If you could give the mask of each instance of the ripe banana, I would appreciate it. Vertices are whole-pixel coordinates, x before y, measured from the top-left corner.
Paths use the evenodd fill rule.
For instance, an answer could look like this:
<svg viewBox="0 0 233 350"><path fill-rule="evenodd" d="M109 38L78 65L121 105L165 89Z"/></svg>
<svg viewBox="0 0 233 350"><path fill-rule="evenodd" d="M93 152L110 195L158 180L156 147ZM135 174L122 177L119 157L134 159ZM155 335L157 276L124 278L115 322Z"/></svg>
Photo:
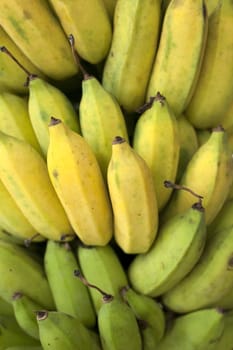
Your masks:
<svg viewBox="0 0 233 350"><path fill-rule="evenodd" d="M103 0L91 0L87 1L79 0L71 0L67 1L61 0L49 0L53 8L57 15L64 30L67 35L72 34L75 38L75 46L80 56L87 61L93 64L96 64L104 60L108 53L110 47L112 36L112 32L111 23L106 9Z"/></svg>
<svg viewBox="0 0 233 350"><path fill-rule="evenodd" d="M80 245L77 249L77 254L80 267L83 274L87 280L91 283L96 285L103 290L117 298L120 297L120 289L124 286L128 284L126 273L116 252L109 244L102 247L86 247ZM102 304L102 300L101 296L98 291L92 288L89 288L94 307L98 314L100 308Z"/></svg>
<svg viewBox="0 0 233 350"><path fill-rule="evenodd" d="M190 160L180 181L181 184L191 189L195 192L203 197L203 205L205 208L206 217L205 215L207 226L211 223L221 209L228 195L228 194L232 180L232 170L233 160L230 153L226 132L220 127L213 129L213 130L208 140L201 146L198 149ZM186 191L176 191L165 209L161 219L163 222L174 215L182 212L191 205L193 198L191 194ZM204 176L201 176L203 169L205 170Z"/></svg>
<svg viewBox="0 0 233 350"><path fill-rule="evenodd" d="M156 349L161 350L181 350L179 349L191 350L195 349L202 350L215 350L218 342L224 331L224 325L225 317L223 313L218 309L210 308L189 313L185 315L177 317L161 341L158 345Z"/></svg>
<svg viewBox="0 0 233 350"><path fill-rule="evenodd" d="M14 311L14 315L18 324L24 332L33 338L40 340L39 339L39 331L36 319L35 313L37 310L41 310L41 305L37 303L29 297L26 295L21 293L21 292L17 292L13 294L12 300L12 304Z"/></svg>
<svg viewBox="0 0 233 350"><path fill-rule="evenodd" d="M153 102L152 107L146 110L138 119L134 132L133 143L133 147L138 154L145 160L152 173L159 212L166 205L172 192L164 187L164 182L167 178L171 181L175 181L178 167L180 147L180 143L177 120L164 97L157 93Z"/></svg>
<svg viewBox="0 0 233 350"><path fill-rule="evenodd" d="M154 297L159 296L178 284L192 269L199 259L203 251L206 239L206 228L204 216L204 209L198 202L181 214L176 215L161 226L158 232L158 237L149 251L145 254L140 254L136 256L129 266L128 275L130 282L133 288L140 293Z"/></svg>
<svg viewBox="0 0 233 350"><path fill-rule="evenodd" d="M57 80L62 80L74 75L77 73L77 68L73 61L72 55L70 51L68 41L58 21L45 0L37 0L32 4L30 0L24 0L23 2L19 0L3 0L1 3L1 8L0 21L3 28L15 43L35 66L42 72L50 78Z"/></svg>
<svg viewBox="0 0 233 350"><path fill-rule="evenodd" d="M82 284L82 282L73 277L73 271L78 268L77 260L68 242L64 243L60 243L49 240L46 247L44 258L44 263L46 275L53 295L57 311L63 312L79 319L86 327L94 327L96 322L96 316L87 287Z"/></svg>
<svg viewBox="0 0 233 350"><path fill-rule="evenodd" d="M232 102L233 90L233 82L232 78L233 64L233 52L232 48L233 42L233 5L232 0L219 1L219 4L209 18L208 33L206 46L201 69L198 81L196 85L195 91L189 104L186 109L186 114L191 123L197 128L203 129L216 127L222 121L222 117L229 107Z"/></svg>
<svg viewBox="0 0 233 350"><path fill-rule="evenodd" d="M172 0L167 8L163 21L158 49L153 65L153 67L148 86L147 93L147 99L155 95L158 90L166 99L177 117L184 111L193 93L200 70L205 46L208 23L208 19L205 6L202 0L188 0L184 1L176 0Z"/></svg>
<svg viewBox="0 0 233 350"><path fill-rule="evenodd" d="M158 42L160 22L160 0L137 0L133 1L129 0L118 0L116 4L114 16L114 27L112 41L110 50L104 66L103 75L103 84L104 88L114 95L122 107L128 112L133 112L145 102L145 98L146 90Z"/></svg>
<svg viewBox="0 0 233 350"><path fill-rule="evenodd" d="M50 140L47 157L47 165L51 181L58 196L66 212L72 226L75 232L82 242L87 245L106 245L112 237L113 230L112 215L112 210L107 191L101 171L94 153L85 139L77 133L72 130L60 120L52 118L49 126Z"/></svg>
<svg viewBox="0 0 233 350"><path fill-rule="evenodd" d="M24 141L0 132L0 150L1 154L0 173L0 177L3 183L25 216L38 233L42 234L45 238L50 238L54 240L69 239L73 238L73 231L67 217L50 181L46 163L42 157L31 145Z"/></svg>
<svg viewBox="0 0 233 350"><path fill-rule="evenodd" d="M81 321L74 317L61 312L55 311L49 311L41 310L37 312L37 321L39 329L40 339L43 350L100 350L99 340L98 336L94 332L89 330L83 325Z"/></svg>
<svg viewBox="0 0 233 350"><path fill-rule="evenodd" d="M215 350L232 350L233 338L233 334L232 330L233 324L233 311L229 311L231 312L226 312L224 318L224 328L223 333L221 337L216 345Z"/></svg>
<svg viewBox="0 0 233 350"><path fill-rule="evenodd" d="M156 195L152 174L144 159L134 150L126 140L119 136L116 136L112 143L112 155L109 164L107 175L107 180L110 197L113 209L114 221L114 237L118 245L124 252L129 254L142 253L146 252L151 246L156 236L158 227L158 211Z"/></svg>
<svg viewBox="0 0 233 350"><path fill-rule="evenodd" d="M165 331L165 315L160 305L153 299L147 296L140 294L136 292L130 287L126 286L121 289L121 294L123 298L132 309L137 319L141 333L143 346L143 350L155 350L157 345L164 335Z"/></svg>
<svg viewBox="0 0 233 350"><path fill-rule="evenodd" d="M218 301L233 288L233 254L232 250L233 230L233 226L216 232L210 240L208 240L203 253L197 264L189 274L178 284L163 295L163 303L172 310L181 313L195 310L212 306L214 307L218 307Z"/></svg>

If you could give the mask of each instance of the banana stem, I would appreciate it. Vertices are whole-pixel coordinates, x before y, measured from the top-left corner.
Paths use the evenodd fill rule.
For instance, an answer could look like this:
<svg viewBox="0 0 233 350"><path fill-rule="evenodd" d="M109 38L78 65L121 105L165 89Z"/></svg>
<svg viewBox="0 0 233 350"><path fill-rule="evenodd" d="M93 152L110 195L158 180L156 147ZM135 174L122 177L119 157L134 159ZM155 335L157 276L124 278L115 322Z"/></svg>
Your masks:
<svg viewBox="0 0 233 350"><path fill-rule="evenodd" d="M161 92L156 92L158 93L154 96L152 96L150 97L148 102L147 102L136 110L136 113L142 114L142 113L151 108L154 102L157 101L161 103L161 105L164 105L164 101L166 100L164 96L159 93Z"/></svg>
<svg viewBox="0 0 233 350"><path fill-rule="evenodd" d="M173 183L171 181L167 180L164 181L164 186L167 188L171 188L179 190L184 190L190 193L194 196L198 198L200 202L201 202L203 198L204 197L200 195L194 192L194 191L187 187L186 186Z"/></svg>
<svg viewBox="0 0 233 350"><path fill-rule="evenodd" d="M81 63L79 56L76 50L75 49L75 40L73 35L71 33L68 37L68 38L71 48L74 59L77 65L80 69L82 73L84 80L86 80L92 78L92 76L88 74Z"/></svg>

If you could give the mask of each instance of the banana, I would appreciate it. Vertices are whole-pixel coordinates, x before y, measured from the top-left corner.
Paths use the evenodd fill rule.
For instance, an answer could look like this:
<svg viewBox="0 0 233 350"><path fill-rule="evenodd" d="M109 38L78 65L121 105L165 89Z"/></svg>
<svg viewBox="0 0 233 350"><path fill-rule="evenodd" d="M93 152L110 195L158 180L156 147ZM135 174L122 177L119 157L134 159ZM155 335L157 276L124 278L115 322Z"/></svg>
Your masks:
<svg viewBox="0 0 233 350"><path fill-rule="evenodd" d="M134 150L126 140L117 135L112 142L112 155L109 164L107 175L107 182L111 201L113 209L114 221L114 237L118 245L124 252L129 254L142 253L148 251L152 244L156 236L158 227L158 211L156 194L152 174L144 159Z"/></svg>
<svg viewBox="0 0 233 350"><path fill-rule="evenodd" d="M189 274L173 288L163 295L163 303L172 310L180 313L193 311L198 309L212 306L214 307L218 307L218 301L233 288L233 254L232 250L233 226L216 232L210 240L208 240L204 250L197 264Z"/></svg>
<svg viewBox="0 0 233 350"><path fill-rule="evenodd" d="M222 118L221 123L224 128L228 131L229 130L231 132L233 128L233 97L232 100L228 108L225 112L225 113Z"/></svg>
<svg viewBox="0 0 233 350"><path fill-rule="evenodd" d="M57 15L64 30L67 35L73 34L75 38L75 46L80 56L87 61L93 64L96 64L104 60L108 53L110 47L112 36L112 32L111 23L103 0L89 0L88 2L81 0L71 0L67 1L61 0L49 0L54 10Z"/></svg>
<svg viewBox="0 0 233 350"><path fill-rule="evenodd" d="M217 232L224 229L229 228L233 226L233 218L232 214L233 210L233 199L226 201L218 214L213 221L207 228L207 233L209 238L211 239L212 236Z"/></svg>
<svg viewBox="0 0 233 350"><path fill-rule="evenodd" d="M27 335L20 327L14 317L10 316L6 316L0 315L0 349L3 350L7 349L8 347L17 346L25 346L25 349L27 349L27 346L35 346L39 345L39 342L33 338Z"/></svg>
<svg viewBox="0 0 233 350"><path fill-rule="evenodd" d="M215 350L232 350L233 338L232 328L233 326L233 313L232 311L230 312L225 313L225 320L224 330L222 335L216 346Z"/></svg>
<svg viewBox="0 0 233 350"><path fill-rule="evenodd" d="M180 141L177 121L165 98L157 92L151 108L142 113L137 122L135 128L133 140L133 147L138 154L145 160L152 173L159 212L165 206L168 201L172 191L165 188L163 184L165 180L175 181L177 173L179 159L180 145Z"/></svg>
<svg viewBox="0 0 233 350"><path fill-rule="evenodd" d="M43 269L42 265L39 263L32 257L28 254L25 248L0 240L0 253L1 257L0 264L1 281L0 288L0 296L6 301L11 303L13 294L17 291L26 295L42 306L50 309L54 307L54 303L50 288Z"/></svg>
<svg viewBox="0 0 233 350"><path fill-rule="evenodd" d="M216 127L222 121L222 117L229 107L232 102L233 90L233 82L232 78L233 64L233 52L232 48L233 42L233 4L231 0L225 0L220 2L209 18L208 33L205 51L199 78L196 85L195 91L186 109L186 115L190 122L197 128L203 129Z"/></svg>
<svg viewBox="0 0 233 350"><path fill-rule="evenodd" d="M205 0L205 4L207 9L208 16L212 16L211 15L214 11L218 5L219 4L219 0Z"/></svg>
<svg viewBox="0 0 233 350"><path fill-rule="evenodd" d="M156 348L156 349L161 350L176 350L180 349L191 350L195 349L202 350L215 350L220 338L224 331L224 327L225 315L218 309L211 308L209 309L201 310L193 312L177 317L174 321L170 328L160 342Z"/></svg>
<svg viewBox="0 0 233 350"><path fill-rule="evenodd" d="M78 246L77 251L77 255L80 267L83 274L87 280L96 285L107 292L112 295L116 298L120 298L120 289L128 284L126 273L116 252L109 244L102 247L92 247ZM94 307L97 313L98 313L102 304L102 299L100 294L93 288L89 288Z"/></svg>
<svg viewBox="0 0 233 350"><path fill-rule="evenodd" d="M86 327L94 327L96 322L96 317L88 289L77 279L73 275L73 271L78 268L77 260L68 242L64 243L60 243L49 240L46 247L44 258L45 272L51 288L57 311L63 312L79 319Z"/></svg>
<svg viewBox="0 0 233 350"><path fill-rule="evenodd" d="M203 206L205 207L206 217L205 215L207 226L211 223L221 209L228 195L228 194L232 180L232 170L233 160L230 153L226 132L221 127L213 128L213 130L207 142L201 145L190 160L180 181L181 184L188 187L203 197ZM162 214L161 222L165 221L169 218L178 213L182 213L187 208L191 205L193 196L186 191L176 191ZM200 176L204 168L205 171L204 176Z"/></svg>
<svg viewBox="0 0 233 350"><path fill-rule="evenodd" d="M58 21L45 0L40 0L36 1L32 4L30 0L24 0L23 2L19 0L12 0L8 1L4 0L1 3L1 7L0 22L3 28L32 63L44 74L50 78L56 80L62 80L68 78L77 74L77 67L74 63L65 34Z"/></svg>
<svg viewBox="0 0 233 350"><path fill-rule="evenodd" d="M51 117L51 122L49 126L50 140L47 157L47 163L50 179L59 198L64 207L71 224L75 232L82 242L87 245L104 245L108 243L112 237L113 232L112 211L107 191L101 171L94 153L85 139L77 133L72 130L60 120Z"/></svg>
<svg viewBox="0 0 233 350"><path fill-rule="evenodd" d="M160 0L151 1L149 0L118 0L116 4L114 15L114 26L111 47L104 66L102 81L104 88L115 96L121 106L128 112L133 112L142 105L145 101L146 90L158 41L161 17Z"/></svg>
<svg viewBox="0 0 233 350"><path fill-rule="evenodd" d="M13 235L7 231L5 230L1 227L0 228L0 240L6 242L15 244L20 245L25 245L25 239L17 237Z"/></svg>
<svg viewBox="0 0 233 350"><path fill-rule="evenodd" d="M216 303L218 306L220 308L224 310L232 310L233 308L233 286L228 292L219 299Z"/></svg>
<svg viewBox="0 0 233 350"><path fill-rule="evenodd" d="M100 347L98 335L92 331L88 330L82 323L81 321L74 317L58 311L54 311L38 310L37 313L37 321L39 329L40 339L43 350L100 350Z"/></svg>
<svg viewBox="0 0 233 350"><path fill-rule="evenodd" d="M44 237L56 240L61 240L62 238L69 239L73 238L73 231L67 217L50 181L46 163L42 157L31 145L24 141L0 132L0 151L1 155L0 172L0 178L20 209L28 220L38 233L42 234Z"/></svg>
<svg viewBox="0 0 233 350"><path fill-rule="evenodd" d="M117 1L118 0L103 0L105 7L111 20L112 23L114 15L115 8Z"/></svg>
<svg viewBox="0 0 233 350"><path fill-rule="evenodd" d="M211 129L196 129L196 131L198 142L199 147L205 143L209 138L211 134Z"/></svg>
<svg viewBox="0 0 233 350"><path fill-rule="evenodd" d="M12 299L12 304L14 312L14 315L18 324L24 332L33 338L40 340L39 339L39 331L36 319L36 317L35 313L37 310L41 310L41 305L37 303L25 294L22 294L21 292L17 292L13 294Z"/></svg>
<svg viewBox="0 0 233 350"><path fill-rule="evenodd" d="M201 256L206 240L206 228L204 216L204 210L200 203L198 202L181 214L176 215L164 224L160 226L158 236L150 250L146 253L137 255L129 266L128 275L130 282L133 288L140 293L154 297L161 295L175 286L190 272Z"/></svg>
<svg viewBox="0 0 233 350"><path fill-rule="evenodd" d="M11 346L4 349L6 350L43 350L41 346L39 345L37 346Z"/></svg>
<svg viewBox="0 0 233 350"><path fill-rule="evenodd" d="M12 316L13 318L14 314L14 310L11 303L10 303L5 300L0 296L0 315L3 316Z"/></svg>
<svg viewBox="0 0 233 350"><path fill-rule="evenodd" d="M203 0L188 0L184 1L176 0L172 0L167 8L163 21L158 49L153 65L147 91L147 99L155 95L158 90L167 100L174 113L177 117L184 111L189 102L195 88L199 74L206 42L206 37L208 26L208 18Z"/></svg>
<svg viewBox="0 0 233 350"><path fill-rule="evenodd" d="M128 304L132 309L137 319L141 333L143 346L143 350L155 350L157 345L164 335L165 331L165 315L160 305L153 299L147 296L140 294L136 292L130 287L126 286L121 289L121 294L123 298Z"/></svg>

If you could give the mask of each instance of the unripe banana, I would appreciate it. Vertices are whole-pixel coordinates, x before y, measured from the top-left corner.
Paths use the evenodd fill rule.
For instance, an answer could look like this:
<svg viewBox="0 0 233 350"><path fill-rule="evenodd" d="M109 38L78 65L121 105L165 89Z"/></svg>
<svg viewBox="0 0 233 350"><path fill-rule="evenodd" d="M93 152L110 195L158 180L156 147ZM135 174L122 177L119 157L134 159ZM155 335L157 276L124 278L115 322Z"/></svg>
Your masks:
<svg viewBox="0 0 233 350"><path fill-rule="evenodd" d="M157 94L153 102L152 107L146 110L139 118L136 124L133 140L133 147L136 151L146 162L152 173L153 179L159 211L165 206L168 201L172 191L165 188L163 184L165 180L175 181L177 173L179 159L180 143L178 131L178 125L176 119L165 98L158 93Z"/></svg>
<svg viewBox="0 0 233 350"><path fill-rule="evenodd" d="M202 0L188 0L184 1L176 0L172 0L167 8L163 21L157 54L154 61L147 92L147 99L155 95L158 90L167 100L176 116L179 116L185 109L193 93L200 70L205 46L208 23L208 18L206 13L206 9Z"/></svg>
<svg viewBox="0 0 233 350"><path fill-rule="evenodd" d="M76 74L77 72L77 68L73 61L72 55L69 49L69 45L65 35L58 21L45 0L38 0L33 2L33 5L30 0L24 0L23 2L19 0L3 0L1 3L1 8L0 21L3 28L13 40L16 44L35 66L39 68L44 74L53 79L58 80L62 80Z"/></svg>
<svg viewBox="0 0 233 350"><path fill-rule="evenodd" d="M233 52L232 48L233 42L233 5L232 0L222 0L218 5L209 18L208 33L205 51L199 78L196 85L195 91L186 110L186 114L191 123L197 128L203 129L216 127L222 121L222 117L229 107L232 102L233 90L233 81L232 77L233 65Z"/></svg>
<svg viewBox="0 0 233 350"><path fill-rule="evenodd" d="M93 64L96 64L102 61L107 55L111 44L112 32L110 20L106 9L103 0L91 0L87 1L79 0L49 0L53 7L57 15L64 30L67 35L72 34L75 38L75 46L80 56L87 61Z"/></svg>
<svg viewBox="0 0 233 350"><path fill-rule="evenodd" d="M158 237L149 251L145 254L140 254L136 256L129 266L128 274L130 282L133 288L140 293L154 297L162 294L178 284L193 268L201 256L206 240L206 228L204 216L204 210L200 203L195 203L193 206L181 214L176 215L161 226L158 233Z"/></svg>
<svg viewBox="0 0 233 350"><path fill-rule="evenodd" d="M34 228L45 237L55 240L67 239L73 237L73 231L62 206L58 198L50 181L46 163L42 157L31 145L26 142L0 132L0 150L1 154L0 173L0 177L3 183L25 216Z"/></svg>
<svg viewBox="0 0 233 350"><path fill-rule="evenodd" d="M22 345L24 346L11 346L4 349L7 350L43 350L41 346L40 345L36 346L26 346Z"/></svg>
<svg viewBox="0 0 233 350"><path fill-rule="evenodd" d="M212 236L217 232L223 229L230 228L232 225L233 227L233 214L232 216L233 210L233 199L226 201L218 214L213 221L208 227L207 229L208 237L211 239Z"/></svg>
<svg viewBox="0 0 233 350"><path fill-rule="evenodd" d="M107 180L110 197L113 209L114 221L114 238L121 249L127 254L143 253L149 250L156 236L158 227L158 211L156 194L152 174L144 159L134 150L126 140L119 136L116 136L112 143L112 154L107 173Z"/></svg>
<svg viewBox="0 0 233 350"><path fill-rule="evenodd" d="M224 330L224 326L225 316L220 310L216 309L206 309L197 311L175 318L171 327L167 332L161 341L158 345L156 349L161 350L181 350L179 349L191 350L195 349L202 350L215 350L218 342Z"/></svg>
<svg viewBox="0 0 233 350"><path fill-rule="evenodd" d="M83 283L73 276L73 271L78 268L78 264L70 245L66 242L65 244L60 243L49 240L47 244L44 257L45 271L48 279L55 303L57 311L63 312L79 319L86 327L94 327L96 322L96 316L87 287L82 284Z"/></svg>
<svg viewBox="0 0 233 350"><path fill-rule="evenodd" d="M136 292L131 288L126 286L121 290L121 294L123 298L128 304L132 309L137 319L141 333L143 346L143 350L155 350L157 345L164 335L165 331L165 315L160 305L153 299L147 296L140 294Z"/></svg>
<svg viewBox="0 0 233 350"><path fill-rule="evenodd" d="M43 350L100 350L99 338L94 332L89 330L82 324L80 320L64 313L56 311L47 311L41 310L37 312L37 321L39 328L40 339Z"/></svg>
<svg viewBox="0 0 233 350"><path fill-rule="evenodd" d="M150 73L156 51L158 41L160 22L160 0L156 0L152 1L148 0L118 0L115 8L114 19L114 27L111 47L106 61L104 66L103 77L103 84L104 88L114 95L120 104L126 111L130 112L134 111L142 105L145 101L146 88L148 83Z"/></svg>
<svg viewBox="0 0 233 350"><path fill-rule="evenodd" d="M4 300L0 295L0 315L3 316L12 316L13 318L14 314L14 310L11 303L6 301L7 300Z"/></svg>
<svg viewBox="0 0 233 350"><path fill-rule="evenodd" d="M108 293L112 295L116 298L120 297L120 289L128 284L126 273L116 252L110 245L106 245L103 247L85 247L80 245L77 250L77 254L79 263L84 276L91 283L96 285ZM101 296L98 291L90 287L89 289L96 312L98 312L102 304L102 300Z"/></svg>
<svg viewBox="0 0 233 350"><path fill-rule="evenodd" d="M25 333L34 338L39 340L39 331L36 319L36 312L37 310L41 310L41 305L37 303L25 294L19 293L21 292L17 292L13 294L12 301L12 305L14 310L14 314L17 322L21 328L22 329L23 329Z"/></svg>
<svg viewBox="0 0 233 350"><path fill-rule="evenodd" d="M216 302L216 305L218 305L218 307L224 310L233 310L233 285L232 288Z"/></svg>
<svg viewBox="0 0 233 350"><path fill-rule="evenodd" d="M12 234L1 227L0 228L0 240L1 240L8 243L12 243L18 245L25 245L25 239L17 237L13 235Z"/></svg>
<svg viewBox="0 0 233 350"><path fill-rule="evenodd" d="M233 226L232 226L215 233L212 238L208 240L203 253L197 264L189 274L173 288L163 295L163 303L172 310L181 313L195 310L212 306L214 307L218 307L218 301L233 288L233 254L232 250L233 230Z"/></svg>
<svg viewBox="0 0 233 350"><path fill-rule="evenodd" d="M233 340L233 331L232 333L233 325L233 311L229 311L231 312L226 312L224 318L224 328L223 333L216 345L215 350L232 350Z"/></svg>
<svg viewBox="0 0 233 350"><path fill-rule="evenodd" d="M221 209L227 197L232 181L232 170L233 162L229 148L226 132L220 127L213 129L212 133L208 140L200 147L198 149L190 160L180 181L181 184L191 189L203 197L203 205L205 208L206 217L205 215L207 226L211 223ZM176 191L172 197L168 205L165 209L161 219L163 222L177 213L181 213L192 204L193 196L186 191ZM200 176L204 168L205 170L205 176Z"/></svg>
<svg viewBox="0 0 233 350"><path fill-rule="evenodd" d="M42 266L33 258L28 254L25 248L12 244L0 240L0 272L1 276L0 295L5 301L12 302L12 295L17 291L23 293L43 306L49 308L49 309L54 308L54 304L50 288Z"/></svg>

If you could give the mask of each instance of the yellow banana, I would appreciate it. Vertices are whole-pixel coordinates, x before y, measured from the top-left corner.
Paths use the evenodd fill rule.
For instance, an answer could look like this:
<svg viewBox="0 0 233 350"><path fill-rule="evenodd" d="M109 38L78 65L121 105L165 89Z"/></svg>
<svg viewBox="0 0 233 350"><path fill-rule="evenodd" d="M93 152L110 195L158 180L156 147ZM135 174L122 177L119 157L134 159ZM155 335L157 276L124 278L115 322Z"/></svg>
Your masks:
<svg viewBox="0 0 233 350"><path fill-rule="evenodd" d="M20 209L36 231L45 237L55 240L60 240L65 237L67 240L73 232L67 217L50 181L46 163L42 157L31 145L24 141L0 132L0 151L1 155L0 170L0 178Z"/></svg>
<svg viewBox="0 0 233 350"><path fill-rule="evenodd" d="M85 139L77 133L73 131L60 120L52 118L49 126L50 140L47 157L47 165L51 181L58 196L66 212L72 226L75 232L83 243L87 245L106 245L112 237L113 232L112 211L107 191L101 171L96 158L89 145Z"/></svg>
<svg viewBox="0 0 233 350"><path fill-rule="evenodd" d="M93 64L96 64L104 60L108 53L111 44L112 32L111 23L106 9L103 0L91 0L87 1L81 0L49 0L58 17L63 28L67 35L72 34L75 39L75 46L80 56L87 61Z"/></svg>
<svg viewBox="0 0 233 350"><path fill-rule="evenodd" d="M208 226L214 219L222 207L227 197L232 181L232 172L233 160L229 151L228 143L226 133L221 127L213 129L212 133L207 142L204 143L194 154L188 164L180 181L181 184L191 189L199 195L203 196L203 206L205 207L206 215L206 222ZM181 213L192 204L193 197L188 191L176 191L162 214L161 220L165 221L177 213ZM204 176L201 175L204 170Z"/></svg>
<svg viewBox="0 0 233 350"><path fill-rule="evenodd" d="M145 160L152 173L159 212L166 204L172 192L164 187L164 181L168 179L171 181L175 181L177 173L180 147L180 143L178 131L178 125L176 119L165 98L158 93L157 94L154 101L152 107L145 111L139 118L136 124L133 140L133 147L138 154Z"/></svg>
<svg viewBox="0 0 233 350"><path fill-rule="evenodd" d="M74 75L77 73L77 67L74 63L67 39L58 21L45 0L39 0L31 2L30 0L24 0L23 2L19 0L2 0L1 5L0 22L2 26L15 43L36 67L47 76L55 80L62 80Z"/></svg>
<svg viewBox="0 0 233 350"><path fill-rule="evenodd" d="M209 19L208 33L206 46L200 74L194 93L190 102L186 109L186 114L191 123L197 128L202 128L200 129L216 127L222 121L222 117L229 107L232 102L233 90L233 81L232 77L233 65L233 52L232 48L233 42L233 5L232 0L224 0L219 2L219 4L213 12Z"/></svg>
<svg viewBox="0 0 233 350"><path fill-rule="evenodd" d="M200 70L204 50L206 41L206 36L208 24L208 19L203 0L187 0L183 1L177 0L172 0L168 6L164 17L158 50L154 62L147 91L147 99L155 95L157 91L164 95L176 116L179 116L185 109L193 93Z"/></svg>
<svg viewBox="0 0 233 350"><path fill-rule="evenodd" d="M116 136L112 144L112 154L107 173L107 180L110 197L113 209L114 223L114 237L117 243L125 253L132 254L139 253L143 253L149 250L156 236L158 227L158 211L156 194L152 174L144 159L120 136Z"/></svg>
<svg viewBox="0 0 233 350"><path fill-rule="evenodd" d="M114 27L111 47L106 61L104 66L103 75L103 84L104 88L114 95L117 99L119 103L126 111L131 112L135 110L145 102L146 89L154 57L156 51L159 33L160 19L160 0L118 0L115 8L114 19Z"/></svg>

